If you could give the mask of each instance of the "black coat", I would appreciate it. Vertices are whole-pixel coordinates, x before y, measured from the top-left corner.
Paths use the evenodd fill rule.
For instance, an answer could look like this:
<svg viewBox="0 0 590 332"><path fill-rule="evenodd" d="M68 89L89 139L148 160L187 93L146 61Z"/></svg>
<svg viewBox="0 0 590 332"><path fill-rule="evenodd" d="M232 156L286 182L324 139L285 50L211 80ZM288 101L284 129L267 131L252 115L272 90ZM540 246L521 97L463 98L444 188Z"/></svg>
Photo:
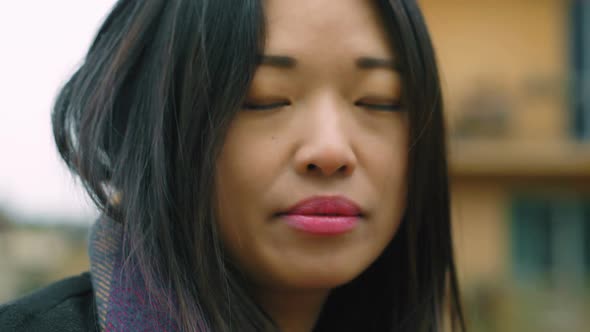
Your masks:
<svg viewBox="0 0 590 332"><path fill-rule="evenodd" d="M89 273L84 273L78 276L59 281L15 301L0 306L0 332L11 332L15 331L22 332L54 332L61 332L98 331L96 307Z"/></svg>

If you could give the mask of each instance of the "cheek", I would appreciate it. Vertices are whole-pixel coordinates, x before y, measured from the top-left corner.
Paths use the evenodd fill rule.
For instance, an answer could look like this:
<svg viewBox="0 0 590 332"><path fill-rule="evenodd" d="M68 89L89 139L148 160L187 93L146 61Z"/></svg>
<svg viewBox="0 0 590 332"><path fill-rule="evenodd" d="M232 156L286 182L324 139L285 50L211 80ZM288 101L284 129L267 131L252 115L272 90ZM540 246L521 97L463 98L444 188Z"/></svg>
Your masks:
<svg viewBox="0 0 590 332"><path fill-rule="evenodd" d="M365 137L362 146L367 146L372 148L359 150L358 154L362 164L366 167L366 174L373 187L377 190L378 194L382 201L380 206L386 207L391 205L391 200L401 201L405 202L407 191L408 153L409 155L408 138L409 132L406 118L398 117L394 119L388 119L390 122L382 121L379 125L374 127L370 134Z"/></svg>
<svg viewBox="0 0 590 332"><path fill-rule="evenodd" d="M222 150L216 162L215 188L217 207L217 218L222 239L225 244L232 252L239 251L249 244L245 235L250 229L258 227L271 216L263 214L267 211L263 205L265 195L273 182L282 165L278 156L272 133L251 127L259 123L238 115L228 130Z"/></svg>
<svg viewBox="0 0 590 332"><path fill-rule="evenodd" d="M257 151L251 151L247 148L252 145L249 141L249 137L242 135L240 131L229 129L223 148L216 162L215 189L216 195L218 218L222 232L230 231L238 227L240 223L231 223L230 220L235 220L235 217L246 213L245 209L252 204L248 199L256 195L257 189L256 180L263 172L252 172L252 169L259 170L259 167L249 168L254 163L258 163L259 156L256 156ZM238 142L244 142L244 144L238 144Z"/></svg>
<svg viewBox="0 0 590 332"><path fill-rule="evenodd" d="M408 145L408 126L405 118L399 118L389 123L387 127L376 128L371 139L370 145L365 143L373 148L363 150L362 154L367 168L366 174L376 194L375 208L378 230L383 235L379 237L383 245L389 243L394 236L406 208L407 201Z"/></svg>
<svg viewBox="0 0 590 332"><path fill-rule="evenodd" d="M277 135L274 131L278 127L273 122L268 123L263 119L258 119L256 114L248 114L238 113L226 135L223 148L217 161L217 185L221 190L225 189L228 195L235 196L255 196L260 194L263 190L271 185L274 177L284 165L286 158L279 155L286 150L278 145Z"/></svg>
<svg viewBox="0 0 590 332"><path fill-rule="evenodd" d="M380 161L374 163L374 173L376 174L373 179L376 190L381 193L380 197L384 199L393 199L405 202L407 191L407 149L405 149L405 145L398 145L399 150L391 153L386 157L385 153ZM388 206L389 202L383 202L384 206Z"/></svg>
<svg viewBox="0 0 590 332"><path fill-rule="evenodd" d="M243 158L248 156L247 151L234 149L233 144L234 140L230 134L216 163L215 191L216 195L216 220L223 246L231 253L238 252L243 242L240 235L247 225L241 221L248 220L247 216L250 212L248 208L253 203L248 199L253 196L245 194L256 190L255 184L251 177L247 176L244 171L248 160Z"/></svg>

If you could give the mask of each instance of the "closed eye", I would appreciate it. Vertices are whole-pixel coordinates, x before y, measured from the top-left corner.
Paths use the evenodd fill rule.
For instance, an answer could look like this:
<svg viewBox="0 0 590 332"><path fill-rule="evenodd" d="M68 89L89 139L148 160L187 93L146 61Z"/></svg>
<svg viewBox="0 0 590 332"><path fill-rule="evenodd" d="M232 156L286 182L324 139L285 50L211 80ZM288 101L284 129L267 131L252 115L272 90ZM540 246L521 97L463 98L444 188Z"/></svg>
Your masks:
<svg viewBox="0 0 590 332"><path fill-rule="evenodd" d="M385 111L398 111L402 110L402 105L398 102L378 102L360 101L355 102L355 106L364 108L372 110Z"/></svg>
<svg viewBox="0 0 590 332"><path fill-rule="evenodd" d="M263 103L247 102L243 104L242 108L248 110L257 110L255 111L269 110L283 107L288 106L291 104L289 101L281 101L279 102Z"/></svg>
<svg viewBox="0 0 590 332"><path fill-rule="evenodd" d="M402 105L398 102L371 102L359 101L355 103L355 106L369 109L373 110L390 111L398 111L402 109ZM243 104L242 108L248 110L254 110L258 111L275 109L291 105L290 101L279 101L281 102L263 103L259 103L247 102Z"/></svg>

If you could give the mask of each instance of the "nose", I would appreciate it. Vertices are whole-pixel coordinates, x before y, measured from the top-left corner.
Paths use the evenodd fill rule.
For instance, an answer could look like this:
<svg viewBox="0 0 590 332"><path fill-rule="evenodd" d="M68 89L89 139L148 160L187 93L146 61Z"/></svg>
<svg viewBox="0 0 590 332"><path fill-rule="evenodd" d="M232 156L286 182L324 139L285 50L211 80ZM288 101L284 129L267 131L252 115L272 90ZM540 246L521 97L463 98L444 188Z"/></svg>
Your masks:
<svg viewBox="0 0 590 332"><path fill-rule="evenodd" d="M305 175L328 176L342 175L340 176L349 176L353 173L357 165L357 159L352 144L351 131L346 129L344 124L345 120L337 111L331 110L323 110L307 118L305 130L301 131L305 134L302 143L298 148L294 156L297 173Z"/></svg>

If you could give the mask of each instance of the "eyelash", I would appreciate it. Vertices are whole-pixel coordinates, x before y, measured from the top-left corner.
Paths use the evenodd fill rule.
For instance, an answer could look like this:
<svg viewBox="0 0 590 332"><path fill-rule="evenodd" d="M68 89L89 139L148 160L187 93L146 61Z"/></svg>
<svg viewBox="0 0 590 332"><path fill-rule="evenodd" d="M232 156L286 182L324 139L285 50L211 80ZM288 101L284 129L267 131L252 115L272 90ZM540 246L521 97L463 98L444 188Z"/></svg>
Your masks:
<svg viewBox="0 0 590 332"><path fill-rule="evenodd" d="M391 104L374 104L363 102L356 102L354 106L366 108L373 110L382 111L398 111L402 109L402 107L399 103ZM264 104L260 104L244 103L243 108L248 110L259 111L270 110L282 107L289 106L291 102L275 102L277 103Z"/></svg>
<svg viewBox="0 0 590 332"><path fill-rule="evenodd" d="M356 102L354 106L366 108L373 110L382 111L397 111L401 110L402 106L398 103L388 104L383 104L375 103L375 104L363 102Z"/></svg>
<svg viewBox="0 0 590 332"><path fill-rule="evenodd" d="M269 110L282 107L289 106L291 102L279 102L267 104L261 104L245 103L243 106L244 109L258 111Z"/></svg>

